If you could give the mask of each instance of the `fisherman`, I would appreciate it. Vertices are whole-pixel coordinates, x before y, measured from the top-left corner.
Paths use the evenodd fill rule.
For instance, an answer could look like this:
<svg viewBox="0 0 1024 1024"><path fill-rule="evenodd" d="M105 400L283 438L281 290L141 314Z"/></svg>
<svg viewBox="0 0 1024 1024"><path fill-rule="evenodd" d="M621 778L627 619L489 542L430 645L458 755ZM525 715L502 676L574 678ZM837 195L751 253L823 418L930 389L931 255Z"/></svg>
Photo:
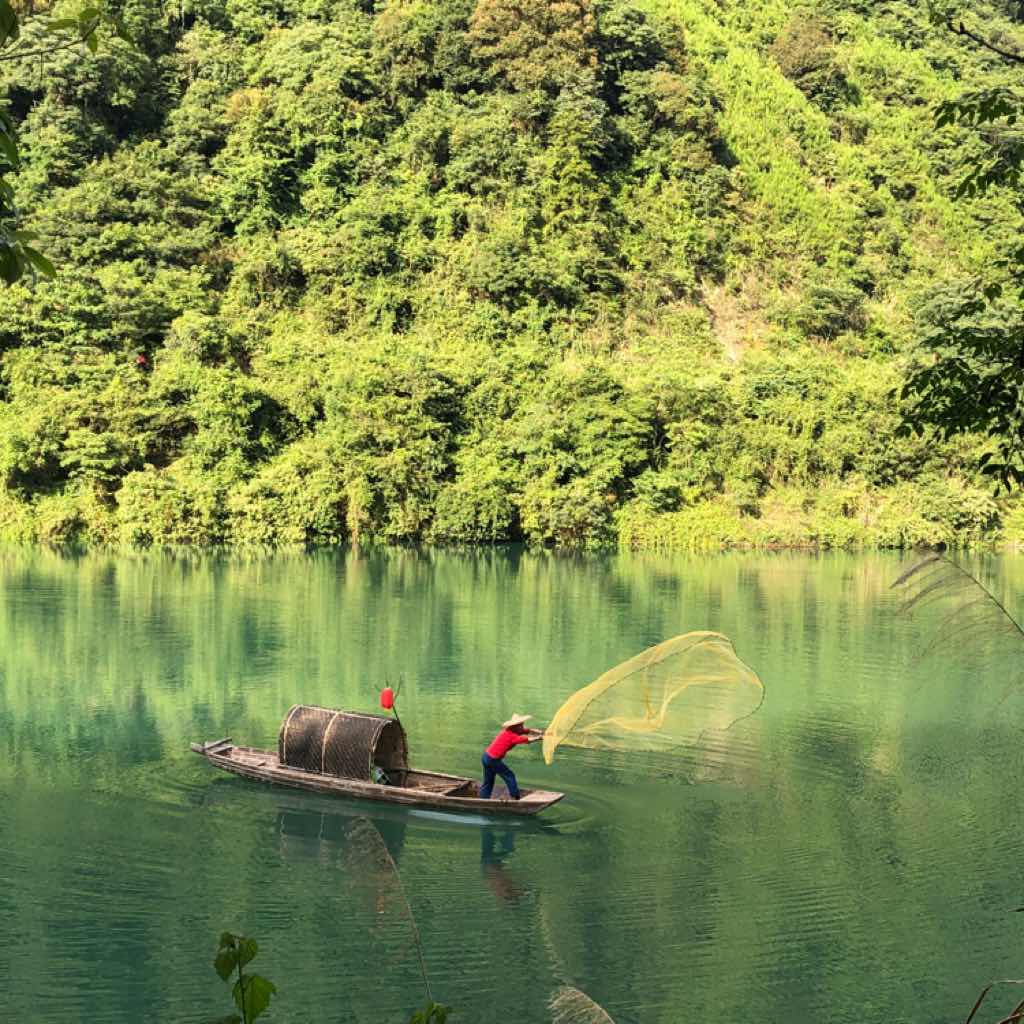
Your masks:
<svg viewBox="0 0 1024 1024"><path fill-rule="evenodd" d="M490 799L496 775L500 775L505 782L511 799L516 800L520 799L520 793L514 772L504 763L503 757L516 745L535 742L543 737L543 730L524 728L524 723L533 716L516 714L502 724L502 729L483 753L482 762L484 772L482 784L480 788L480 799Z"/></svg>

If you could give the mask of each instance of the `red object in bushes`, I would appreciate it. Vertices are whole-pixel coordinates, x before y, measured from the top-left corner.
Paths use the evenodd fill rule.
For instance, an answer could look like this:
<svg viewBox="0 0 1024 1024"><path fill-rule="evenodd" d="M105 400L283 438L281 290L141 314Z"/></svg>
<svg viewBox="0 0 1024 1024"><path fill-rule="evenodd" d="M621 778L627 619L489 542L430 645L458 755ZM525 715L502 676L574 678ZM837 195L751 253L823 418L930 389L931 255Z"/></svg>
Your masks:
<svg viewBox="0 0 1024 1024"><path fill-rule="evenodd" d="M394 706L394 693L391 687L386 687L381 691L380 698L381 706L385 709L392 709Z"/></svg>

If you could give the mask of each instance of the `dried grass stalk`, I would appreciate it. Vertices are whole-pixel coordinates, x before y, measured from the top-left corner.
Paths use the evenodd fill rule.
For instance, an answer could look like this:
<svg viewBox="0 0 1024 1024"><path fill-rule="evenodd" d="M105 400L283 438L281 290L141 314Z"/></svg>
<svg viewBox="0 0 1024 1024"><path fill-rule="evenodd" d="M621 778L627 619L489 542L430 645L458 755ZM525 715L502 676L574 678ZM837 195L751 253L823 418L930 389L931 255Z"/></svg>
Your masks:
<svg viewBox="0 0 1024 1024"><path fill-rule="evenodd" d="M938 608L943 613L933 635L921 651L922 658L941 653L948 656L973 656L981 646L999 640L1024 641L1024 630L1004 605L976 576L944 555L932 554L910 567L895 580L890 589L899 589L903 597L901 611L908 615L925 608Z"/></svg>
<svg viewBox="0 0 1024 1024"><path fill-rule="evenodd" d="M1016 979L994 980L984 987L966 1019L965 1024L971 1024L981 1005L991 990L998 985L1024 985L1024 980ZM1009 1021L1015 1021L1020 1019L1024 1010L1024 1002L1020 1002L1008 1017L1004 1018L998 1024L1005 1024Z"/></svg>

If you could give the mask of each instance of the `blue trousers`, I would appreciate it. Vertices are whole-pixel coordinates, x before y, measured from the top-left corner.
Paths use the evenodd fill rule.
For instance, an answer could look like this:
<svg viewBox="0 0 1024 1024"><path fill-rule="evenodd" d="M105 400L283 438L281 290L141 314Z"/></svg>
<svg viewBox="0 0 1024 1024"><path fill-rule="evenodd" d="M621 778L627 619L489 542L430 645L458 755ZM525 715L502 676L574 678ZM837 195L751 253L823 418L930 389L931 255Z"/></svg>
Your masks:
<svg viewBox="0 0 1024 1024"><path fill-rule="evenodd" d="M507 787L510 795L513 799L519 799L520 793L515 775L502 759L493 758L485 752L482 757L483 775L483 782L480 789L480 797L488 800L491 796L496 775L500 775Z"/></svg>

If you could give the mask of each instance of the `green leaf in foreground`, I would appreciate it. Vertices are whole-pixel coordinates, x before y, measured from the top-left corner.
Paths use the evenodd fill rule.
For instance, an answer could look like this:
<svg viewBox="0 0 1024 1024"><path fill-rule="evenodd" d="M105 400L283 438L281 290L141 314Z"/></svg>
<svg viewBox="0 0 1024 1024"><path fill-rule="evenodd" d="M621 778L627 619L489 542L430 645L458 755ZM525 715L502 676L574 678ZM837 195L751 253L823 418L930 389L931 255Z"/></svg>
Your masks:
<svg viewBox="0 0 1024 1024"><path fill-rule="evenodd" d="M255 940L250 938L238 937L237 957L239 966L244 967L253 960L258 951L258 946Z"/></svg>
<svg viewBox="0 0 1024 1024"><path fill-rule="evenodd" d="M45 277L52 278L56 276L56 269L54 265L50 260L37 250L26 245L22 245L22 250L25 257L35 270L36 270Z"/></svg>
<svg viewBox="0 0 1024 1024"><path fill-rule="evenodd" d="M450 1007L431 1001L426 1006L423 1010L415 1012L410 1019L409 1024L445 1024L450 1012Z"/></svg>
<svg viewBox="0 0 1024 1024"><path fill-rule="evenodd" d="M268 1008L272 996L276 993L276 986L266 978L259 975L242 973L242 967L254 959L258 951L256 940L224 931L220 936L218 952L214 961L214 967L221 979L230 983L233 973L238 972L232 988L232 995L236 1005L241 1011L241 1016L231 1015L221 1018L216 1024L250 1024Z"/></svg>
<svg viewBox="0 0 1024 1024"><path fill-rule="evenodd" d="M17 40L20 33L18 17L9 0L0 0L0 47Z"/></svg>
<svg viewBox="0 0 1024 1024"><path fill-rule="evenodd" d="M232 949L222 949L215 958L214 965L215 969L222 980L227 981L237 966L237 952Z"/></svg>
<svg viewBox="0 0 1024 1024"><path fill-rule="evenodd" d="M242 1012L245 1024L250 1024L268 1008L271 998L276 992L276 986L267 979L259 975L243 975L241 979L235 983L232 994L236 1004Z"/></svg>

